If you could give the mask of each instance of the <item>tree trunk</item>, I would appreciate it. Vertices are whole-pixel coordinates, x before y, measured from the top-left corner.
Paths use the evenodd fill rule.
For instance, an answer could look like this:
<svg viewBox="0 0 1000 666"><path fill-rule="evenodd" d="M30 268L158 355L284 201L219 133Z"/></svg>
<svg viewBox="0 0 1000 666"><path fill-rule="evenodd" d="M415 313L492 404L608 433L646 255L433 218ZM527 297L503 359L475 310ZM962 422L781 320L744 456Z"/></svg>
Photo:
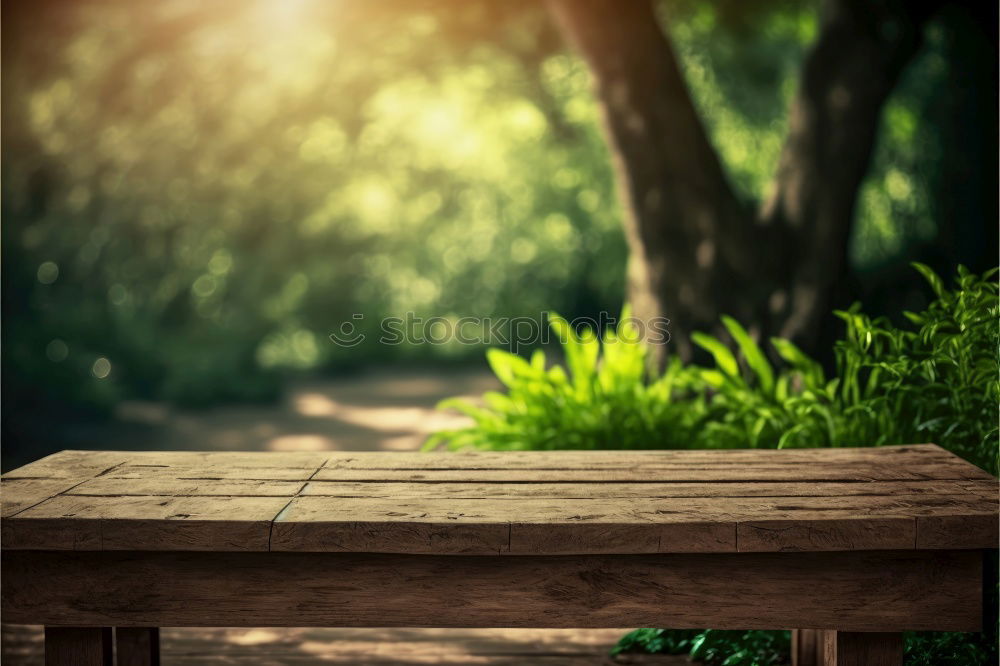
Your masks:
<svg viewBox="0 0 1000 666"><path fill-rule="evenodd" d="M669 317L672 340L683 355L691 353L686 334L696 327L715 324L721 305L732 306L724 291L732 280L733 264L755 256L738 250L736 237L748 217L737 201L693 105L671 47L657 23L651 3L642 1L590 0L557 0L550 5L562 30L583 54L594 75L606 130L612 145L619 190L624 208L624 224L630 252L628 296L636 316L645 320L655 317Z"/></svg>
<svg viewBox="0 0 1000 666"><path fill-rule="evenodd" d="M583 55L594 76L607 134L613 151L626 233L630 247L629 298L639 318L668 317L674 350L683 357L691 357L690 331L717 329L720 314L729 314L746 323L758 337L781 334L814 351L833 305L840 305L847 262L847 246L858 188L868 167L882 105L919 43L920 28L929 11L911 3L830 0L825 7L821 33L805 63L799 92L791 108L790 131L771 195L758 214L737 200L694 107L669 40L657 22L651 1L550 0L550 7L561 30Z"/></svg>
<svg viewBox="0 0 1000 666"><path fill-rule="evenodd" d="M825 3L819 38L806 59L799 90L790 112L789 133L779 164L772 196L763 204L760 219L765 225L777 227L789 249L782 289L771 303L772 331L812 350L829 347L831 326L822 326L833 307L849 306L851 294L847 291L847 253L858 190L867 171L884 102L896 84L905 65L919 49L923 25L930 13L929 5L893 1L835 0Z"/></svg>

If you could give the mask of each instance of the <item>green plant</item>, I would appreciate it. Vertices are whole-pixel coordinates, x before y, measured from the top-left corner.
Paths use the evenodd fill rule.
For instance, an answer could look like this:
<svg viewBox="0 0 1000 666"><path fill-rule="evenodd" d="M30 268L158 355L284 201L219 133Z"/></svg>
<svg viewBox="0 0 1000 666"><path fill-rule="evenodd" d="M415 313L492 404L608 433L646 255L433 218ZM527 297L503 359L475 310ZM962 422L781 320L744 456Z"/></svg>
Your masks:
<svg viewBox="0 0 1000 666"><path fill-rule="evenodd" d="M975 635L947 632L906 632L904 636L904 661L907 666L968 666L972 664L997 664L996 642L992 640L992 645L984 640L976 640ZM995 605L996 599L992 599Z"/></svg>
<svg viewBox="0 0 1000 666"><path fill-rule="evenodd" d="M679 448L688 445L684 438L697 423L701 410L691 410L691 403L673 400L676 394L690 394L691 373L675 360L654 381L646 381L646 350L625 309L616 331L607 331L601 341L593 330L576 331L559 315L549 315L549 325L562 342L566 366L548 364L544 351L536 350L529 361L500 349L490 349L486 356L494 372L507 389L507 393L489 392L482 396L483 405L460 399L444 400L439 407L457 409L474 419L474 426L435 433L424 447L430 449L445 441L452 448L471 447L504 449L657 448Z"/></svg>
<svg viewBox="0 0 1000 666"><path fill-rule="evenodd" d="M839 399L844 419L851 423L850 439L844 443L877 445L906 442L933 441L996 475L997 471L998 407L1000 400L1000 380L998 376L998 346L1000 342L1000 312L997 300L996 268L979 277L959 266L956 289L948 290L940 278L924 265L914 264L931 286L936 298L922 313L905 313L914 330L893 328L885 318L872 319L855 308L837 314L847 323L847 332L836 348L840 376Z"/></svg>
<svg viewBox="0 0 1000 666"><path fill-rule="evenodd" d="M922 313L904 313L912 327L896 328L885 317L873 318L861 313L859 305L834 313L847 324L843 339L836 343L837 377L827 381L820 366L786 340L771 339L772 346L786 364L782 370L773 369L760 348L737 322L723 316L723 322L735 342L743 365L721 340L695 333L693 340L713 355L717 368L699 371L712 392L704 425L697 432L702 447L758 447L877 446L902 443L935 442L991 472L997 474L997 407L1000 396L997 350L1000 338L995 269L979 277L959 266L955 289L946 289L941 279L923 264L913 264L930 285L936 298Z"/></svg>
<svg viewBox="0 0 1000 666"><path fill-rule="evenodd" d="M536 350L529 361L496 348L486 353L491 366L508 391L485 393L481 404L452 398L439 406L458 409L474 419L470 427L435 433L425 445L498 449L694 448L871 446L933 441L996 474L997 466L997 408L1000 390L997 350L1000 339L995 270L978 277L959 267L956 289L947 290L938 276L921 264L914 264L931 285L936 299L921 313L906 313L911 329L894 328L885 318L870 318L857 307L835 313L847 324L844 336L836 345L837 377L827 378L819 364L787 340L771 339L771 346L783 362L777 368L740 324L727 316L721 319L735 345L699 332L692 340L711 354L715 367L685 365L673 358L661 374L647 374L646 350L625 311L616 331L606 331L602 339L589 328L577 333L559 315L550 315L550 325L561 341L566 367L548 364L544 351Z"/></svg>
<svg viewBox="0 0 1000 666"><path fill-rule="evenodd" d="M686 655L691 659L713 666L762 666L787 663L790 646L790 635L788 631L740 631L704 630L668 630L647 628L634 630L623 636L612 651L613 655L638 651Z"/></svg>

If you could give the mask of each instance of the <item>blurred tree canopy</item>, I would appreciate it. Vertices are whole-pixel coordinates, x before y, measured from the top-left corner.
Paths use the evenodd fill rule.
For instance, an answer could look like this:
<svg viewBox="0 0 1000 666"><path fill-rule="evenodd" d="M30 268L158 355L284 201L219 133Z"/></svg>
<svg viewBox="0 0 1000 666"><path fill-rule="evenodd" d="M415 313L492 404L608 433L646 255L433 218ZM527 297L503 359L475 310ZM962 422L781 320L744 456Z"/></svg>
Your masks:
<svg viewBox="0 0 1000 666"><path fill-rule="evenodd" d="M342 368L375 361L463 359L482 350L452 345L387 347L374 342L383 316L534 316L551 309L573 317L621 308L627 252L611 164L588 67L565 46L545 6L537 2L250 0L127 2L120 0L3 2L3 277L5 426L9 433L23 416L60 407L101 411L126 396L195 404L272 397L283 371ZM993 30L962 8L928 22L922 44L881 113L873 162L861 187L848 267L855 293L876 299L871 310L907 301L897 268L918 257L948 273L959 258L978 268L990 234L996 235L995 64ZM668 0L661 9L687 85L739 201L763 196L775 171L802 62L819 29L818 6L808 1ZM356 321L372 343L345 350L327 339L345 321ZM979 235L952 234L950 222L958 218L983 225ZM982 115L993 128L984 140Z"/></svg>

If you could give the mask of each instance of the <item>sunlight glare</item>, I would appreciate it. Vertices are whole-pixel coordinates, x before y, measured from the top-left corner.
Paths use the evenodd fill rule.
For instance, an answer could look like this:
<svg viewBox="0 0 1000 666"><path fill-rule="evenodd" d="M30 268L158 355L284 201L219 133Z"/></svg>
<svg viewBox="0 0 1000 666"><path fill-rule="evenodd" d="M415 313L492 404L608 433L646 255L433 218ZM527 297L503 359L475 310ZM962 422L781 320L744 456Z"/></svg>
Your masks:
<svg viewBox="0 0 1000 666"><path fill-rule="evenodd" d="M304 21L311 10L315 9L313 0L256 0L255 9L259 19L270 31L289 31L297 29Z"/></svg>

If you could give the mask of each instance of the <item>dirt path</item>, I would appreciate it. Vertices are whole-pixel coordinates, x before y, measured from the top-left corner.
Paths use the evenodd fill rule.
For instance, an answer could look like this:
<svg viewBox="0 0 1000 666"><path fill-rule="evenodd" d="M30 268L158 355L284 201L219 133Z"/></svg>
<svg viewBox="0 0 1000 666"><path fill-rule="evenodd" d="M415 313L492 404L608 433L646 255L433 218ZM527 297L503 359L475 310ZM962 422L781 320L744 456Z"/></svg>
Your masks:
<svg viewBox="0 0 1000 666"><path fill-rule="evenodd" d="M155 448L175 449L250 450L294 451L299 450L417 450L430 432L466 423L464 418L435 410L435 405L442 399L456 395L475 396L500 386L490 373L478 370L466 370L437 375L429 372L372 372L349 378L292 382L280 404L272 406L225 407L199 412L173 410L158 404L125 403L118 410L118 423L153 430L157 437Z"/></svg>
<svg viewBox="0 0 1000 666"><path fill-rule="evenodd" d="M112 421L101 423L69 423L61 419L42 419L30 435L5 441L3 467L6 471L61 449L110 450L252 450L256 451L381 450L417 450L429 434L440 429L458 426L467 422L462 416L437 411L434 406L442 399L458 395L477 396L500 385L486 369L467 369L433 373L429 371L373 371L346 378L301 380L289 383L283 399L276 404L225 406L203 410L182 410L163 403L130 401L119 404Z"/></svg>
<svg viewBox="0 0 1000 666"><path fill-rule="evenodd" d="M612 660L607 651L620 634L621 630L447 629L175 629L162 630L162 666L221 666L240 664L263 666L291 665L414 666L422 664L444 664L450 666L609 666L615 664L651 664L678 666L688 663L684 657L652 656L624 656ZM40 628L4 626L4 666L42 666L42 633Z"/></svg>

